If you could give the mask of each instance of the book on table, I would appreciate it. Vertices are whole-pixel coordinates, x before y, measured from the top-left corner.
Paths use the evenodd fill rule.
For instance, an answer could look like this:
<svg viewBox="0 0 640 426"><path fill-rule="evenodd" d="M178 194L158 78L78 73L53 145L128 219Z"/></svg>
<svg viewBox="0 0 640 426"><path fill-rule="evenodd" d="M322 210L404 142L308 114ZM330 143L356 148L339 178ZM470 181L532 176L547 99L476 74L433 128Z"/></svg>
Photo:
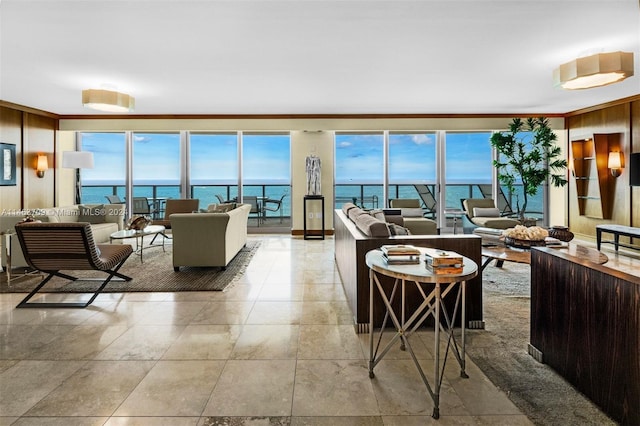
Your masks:
<svg viewBox="0 0 640 426"><path fill-rule="evenodd" d="M421 251L412 245L383 245L381 249L384 258L388 264L419 264L420 262Z"/></svg>
<svg viewBox="0 0 640 426"><path fill-rule="evenodd" d="M456 252L437 249L426 248L425 251L425 262L426 268L435 274L458 274L463 272L463 257Z"/></svg>

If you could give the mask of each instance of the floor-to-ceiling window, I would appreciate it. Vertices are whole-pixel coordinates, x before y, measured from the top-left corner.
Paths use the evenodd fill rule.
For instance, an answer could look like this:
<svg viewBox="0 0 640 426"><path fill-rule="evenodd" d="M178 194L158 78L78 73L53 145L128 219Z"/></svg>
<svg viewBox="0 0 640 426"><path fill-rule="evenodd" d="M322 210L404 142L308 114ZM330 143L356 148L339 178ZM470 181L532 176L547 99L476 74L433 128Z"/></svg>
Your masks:
<svg viewBox="0 0 640 426"><path fill-rule="evenodd" d="M424 132L417 133L399 132L390 132L388 138L388 168L389 198L411 198L420 199L421 204L427 216L434 218L437 214L435 193L436 173L436 134Z"/></svg>
<svg viewBox="0 0 640 426"><path fill-rule="evenodd" d="M189 171L192 197L199 199L201 208L205 208L210 204L234 200L238 199L239 160L238 162L238 133L191 133L189 137L190 167Z"/></svg>
<svg viewBox="0 0 640 426"><path fill-rule="evenodd" d="M169 198L181 198L181 174L180 133L133 133L132 138L133 165L132 169L133 197L145 197L150 208L151 215L155 217L163 217L164 202ZM144 211L136 211L134 206L134 213L144 214Z"/></svg>
<svg viewBox="0 0 640 426"><path fill-rule="evenodd" d="M335 140L335 204L338 209L344 202L351 202L369 208L382 208L384 204L383 188L384 176L384 136L382 132L372 133L352 133L336 133Z"/></svg>
<svg viewBox="0 0 640 426"><path fill-rule="evenodd" d="M78 135L79 150L92 152L94 157L94 167L90 169L81 169L82 180L81 203L98 204L107 202L106 195L118 195L123 201L126 193L126 134L122 132L118 133L111 133L85 132Z"/></svg>
<svg viewBox="0 0 640 426"><path fill-rule="evenodd" d="M461 209L461 199L470 198L483 198L483 190L490 196L494 169L492 163L492 148L489 141L490 133L486 132L446 132L445 137L445 189L446 209Z"/></svg>
<svg viewBox="0 0 640 426"><path fill-rule="evenodd" d="M242 195L243 201L247 202L247 197L251 197L252 202L256 201L258 212L249 216L256 218L254 223L258 224L272 216L280 217L281 213L285 217L290 217L291 211L290 187L291 183L291 139L289 133L242 133L242 160ZM283 200L279 207L269 200Z"/></svg>

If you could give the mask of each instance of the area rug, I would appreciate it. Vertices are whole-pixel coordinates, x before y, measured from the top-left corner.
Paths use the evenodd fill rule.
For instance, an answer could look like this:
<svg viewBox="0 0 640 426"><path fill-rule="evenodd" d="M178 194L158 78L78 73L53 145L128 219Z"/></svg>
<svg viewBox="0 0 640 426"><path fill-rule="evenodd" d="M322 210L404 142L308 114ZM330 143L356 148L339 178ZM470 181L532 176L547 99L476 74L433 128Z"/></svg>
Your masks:
<svg viewBox="0 0 640 426"><path fill-rule="evenodd" d="M260 241L254 241L250 240L225 269L210 267L181 267L179 272L174 272L172 262L172 244L166 244L164 252L161 247L145 247L143 254L143 263L137 254L132 254L120 270L124 274L133 278L130 282L111 281L102 292L166 292L189 291L222 291L243 275L249 263L260 245ZM81 281L71 282L58 278L54 278L40 291L47 292L71 292L75 293L95 291L100 283L95 281ZM38 276L13 279L9 287L6 282L6 274L0 273L0 292L30 292L40 280ZM68 271L70 275L86 277L107 277L104 273L92 271Z"/></svg>
<svg viewBox="0 0 640 426"><path fill-rule="evenodd" d="M503 268L497 268L492 264L486 268L483 274L483 295L485 330L468 330L467 353L474 362L497 387L503 390L517 407L536 425L611 425L616 424L586 397L548 366L537 362L527 352L530 334L530 265L505 262Z"/></svg>

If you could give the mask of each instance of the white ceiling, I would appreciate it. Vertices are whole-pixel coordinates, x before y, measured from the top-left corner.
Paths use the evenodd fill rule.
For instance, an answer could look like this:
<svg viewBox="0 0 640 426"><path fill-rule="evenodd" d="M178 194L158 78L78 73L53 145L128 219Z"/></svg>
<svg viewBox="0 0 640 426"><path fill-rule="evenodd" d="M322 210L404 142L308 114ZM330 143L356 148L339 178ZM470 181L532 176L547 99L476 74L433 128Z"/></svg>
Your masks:
<svg viewBox="0 0 640 426"><path fill-rule="evenodd" d="M81 106L81 90L107 84L136 97L136 114L437 114L564 113L640 93L640 8L638 0L404 0L382 1L360 0L159 0L0 0L0 100L65 115L98 114ZM552 69L583 54L618 50L635 52L635 76L615 85L581 91L565 91L552 85Z"/></svg>

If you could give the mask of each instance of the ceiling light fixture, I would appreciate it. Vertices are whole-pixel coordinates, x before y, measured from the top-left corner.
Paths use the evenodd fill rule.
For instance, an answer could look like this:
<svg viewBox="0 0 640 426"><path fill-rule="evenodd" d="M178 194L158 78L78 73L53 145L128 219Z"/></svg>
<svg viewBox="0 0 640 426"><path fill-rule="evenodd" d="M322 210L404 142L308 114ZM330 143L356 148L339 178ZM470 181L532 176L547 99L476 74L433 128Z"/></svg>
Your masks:
<svg viewBox="0 0 640 426"><path fill-rule="evenodd" d="M555 69L553 74L554 80L554 85L570 90L592 88L615 83L634 75L634 60L632 52L619 52L600 53L589 56L578 58L566 63Z"/></svg>
<svg viewBox="0 0 640 426"><path fill-rule="evenodd" d="M111 90L101 89L87 89L82 91L82 102L85 107L102 111L111 112L130 112L134 110L135 104L135 99L130 95Z"/></svg>

